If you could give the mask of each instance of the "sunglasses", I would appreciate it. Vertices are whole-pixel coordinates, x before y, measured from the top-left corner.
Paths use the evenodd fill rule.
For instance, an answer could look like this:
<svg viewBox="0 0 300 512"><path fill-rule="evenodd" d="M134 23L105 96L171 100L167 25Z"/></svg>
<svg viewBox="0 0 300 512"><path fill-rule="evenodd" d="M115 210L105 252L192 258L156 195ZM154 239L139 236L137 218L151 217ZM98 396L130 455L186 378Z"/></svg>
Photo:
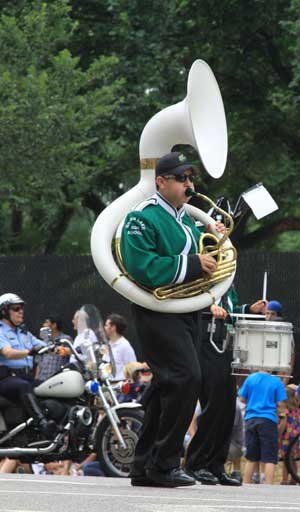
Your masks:
<svg viewBox="0 0 300 512"><path fill-rule="evenodd" d="M192 175L180 174L182 175L174 175L162 176L165 180L173 179L178 182L184 183L189 179L190 182L194 182L195 177Z"/></svg>
<svg viewBox="0 0 300 512"><path fill-rule="evenodd" d="M10 308L12 311L17 312L21 311L22 310L23 312L24 308L24 305L11 305Z"/></svg>

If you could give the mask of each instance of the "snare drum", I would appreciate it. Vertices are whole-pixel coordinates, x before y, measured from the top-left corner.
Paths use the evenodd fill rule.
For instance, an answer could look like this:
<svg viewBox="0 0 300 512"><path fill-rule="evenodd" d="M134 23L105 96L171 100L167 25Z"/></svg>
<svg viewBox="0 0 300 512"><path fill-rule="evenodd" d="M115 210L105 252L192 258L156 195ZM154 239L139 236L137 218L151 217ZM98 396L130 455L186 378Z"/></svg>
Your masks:
<svg viewBox="0 0 300 512"><path fill-rule="evenodd" d="M255 370L264 370L286 372L290 372L294 346L293 335L293 324L285 322L259 321L255 320L237 320L234 328L232 374L238 374L238 370L248 370L249 372Z"/></svg>

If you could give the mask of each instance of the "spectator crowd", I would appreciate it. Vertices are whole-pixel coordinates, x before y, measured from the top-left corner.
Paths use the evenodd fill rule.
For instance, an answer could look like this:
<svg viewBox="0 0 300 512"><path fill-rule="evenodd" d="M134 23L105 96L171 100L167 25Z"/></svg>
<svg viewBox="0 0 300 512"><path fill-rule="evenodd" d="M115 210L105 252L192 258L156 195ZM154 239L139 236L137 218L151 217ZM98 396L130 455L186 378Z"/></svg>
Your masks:
<svg viewBox="0 0 300 512"><path fill-rule="evenodd" d="M275 470L279 461L281 468L281 485L296 484L288 474L284 462L287 448L292 438L300 433L300 399L297 385L289 383L289 378L279 377L262 369L238 379L235 417L227 460L227 465L233 478L245 483L274 483ZM146 363L137 361L136 353L129 340L125 336L128 320L116 313L110 314L103 323L99 310L93 305L87 304L76 310L72 321L75 334L74 340L64 332L62 319L56 314L50 314L45 317L41 326L47 329L49 339L56 341L66 339L71 341L79 354L88 328L90 340L100 345L104 361L113 363L114 373L112 378L119 402L126 401L137 401L143 403L152 377L151 370ZM0 473L23 472L43 474L80 475L105 476L100 466L95 452L91 452L80 464L69 461L58 461L45 464L22 464L16 460L4 459L0 461ZM60 350L52 350L34 357L34 379L39 382L43 382L69 365L75 365L74 356L65 347ZM198 422L202 412L199 400L193 418L185 437L182 449L182 458L184 459L189 445L197 430ZM282 307L278 301L269 301L265 314L268 321L282 320ZM4 346L0 331L0 350Z"/></svg>

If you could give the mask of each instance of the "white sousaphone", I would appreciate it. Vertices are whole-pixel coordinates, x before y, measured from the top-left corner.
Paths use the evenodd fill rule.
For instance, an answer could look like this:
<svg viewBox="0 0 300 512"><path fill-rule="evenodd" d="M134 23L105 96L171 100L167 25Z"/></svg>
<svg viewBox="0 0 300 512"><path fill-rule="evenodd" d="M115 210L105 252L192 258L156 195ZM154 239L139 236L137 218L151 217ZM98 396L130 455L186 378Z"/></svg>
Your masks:
<svg viewBox="0 0 300 512"><path fill-rule="evenodd" d="M119 293L133 302L151 310L163 312L176 313L190 312L203 309L222 296L229 288L234 278L235 268L231 275L210 288L209 292L200 293L194 297L160 300L156 299L152 293L142 288L122 273L112 254L112 243L115 236L119 237L125 216L137 204L155 193L155 167L157 159L170 152L175 145L186 144L193 146L198 152L205 168L212 177L219 178L224 173L227 157L227 132L226 119L221 95L217 82L211 69L204 60L195 60L188 75L187 96L183 101L164 109L152 117L143 130L140 141L141 178L138 184L113 202L99 215L93 227L91 238L91 251L95 265L105 281ZM206 226L210 224L213 234L220 238L214 227L216 222L205 213L187 203L186 208L191 216L200 221ZM228 239L224 244L231 248L231 243Z"/></svg>

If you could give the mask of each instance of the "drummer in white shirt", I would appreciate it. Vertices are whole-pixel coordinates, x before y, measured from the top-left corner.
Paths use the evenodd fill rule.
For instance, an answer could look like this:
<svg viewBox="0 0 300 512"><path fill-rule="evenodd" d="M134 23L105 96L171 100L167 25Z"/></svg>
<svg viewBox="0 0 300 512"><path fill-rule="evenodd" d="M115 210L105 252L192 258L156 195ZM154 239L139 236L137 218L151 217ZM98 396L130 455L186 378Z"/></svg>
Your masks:
<svg viewBox="0 0 300 512"><path fill-rule="evenodd" d="M107 335L114 359L116 368L114 379L116 381L124 380L123 368L126 363L137 361L135 353L130 343L123 335L127 327L127 321L123 316L113 313L107 317L104 327L106 335ZM102 359L108 362L110 359L109 354L105 354Z"/></svg>

